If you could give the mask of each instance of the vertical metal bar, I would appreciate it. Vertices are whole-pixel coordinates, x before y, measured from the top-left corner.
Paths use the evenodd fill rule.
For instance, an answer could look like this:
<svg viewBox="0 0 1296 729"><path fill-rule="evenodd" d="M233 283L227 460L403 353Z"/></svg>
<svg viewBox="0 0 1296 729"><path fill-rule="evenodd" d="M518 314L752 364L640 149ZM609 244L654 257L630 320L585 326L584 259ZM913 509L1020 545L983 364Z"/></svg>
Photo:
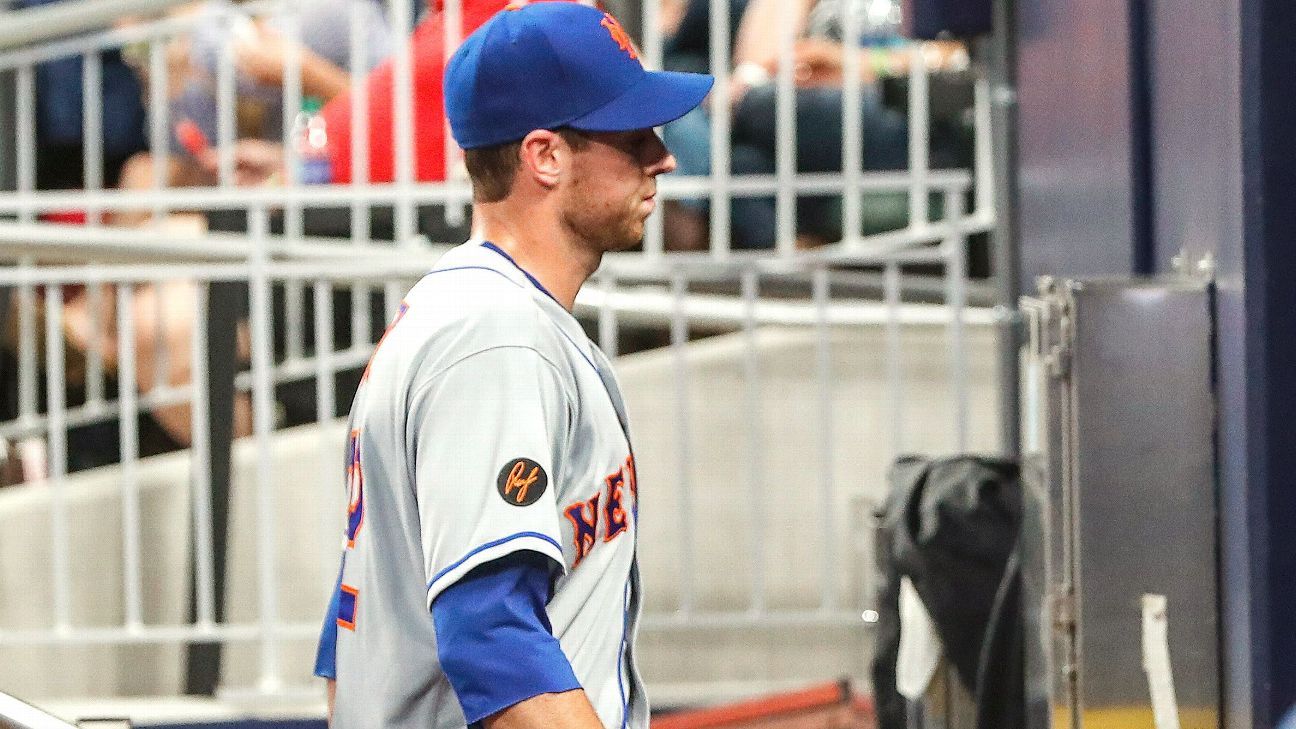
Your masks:
<svg viewBox="0 0 1296 729"><path fill-rule="evenodd" d="M304 298L305 294L303 284L298 281L285 281L284 285L285 305L285 358L290 362L297 362L303 357L304 347L304 319L305 309Z"/></svg>
<svg viewBox="0 0 1296 729"><path fill-rule="evenodd" d="M692 613L695 602L694 582L696 571L694 528L691 505L695 498L691 485L692 467L691 455L692 445L688 354L689 328L686 308L688 283L683 272L677 269L672 274L671 283L672 303L670 337L674 377L676 413L675 424L676 446L677 522L679 529L679 562L678 585L680 597L679 612L683 617Z"/></svg>
<svg viewBox="0 0 1296 729"><path fill-rule="evenodd" d="M729 0L709 0L710 69L715 79L711 108L711 153L712 185L710 219L710 242L712 257L723 260L729 258L731 245L730 216L731 137L730 49Z"/></svg>
<svg viewBox="0 0 1296 729"><path fill-rule="evenodd" d="M303 106L301 34L300 5L291 2L284 5L283 32L286 40L285 47L283 77L283 123L285 139L288 185L304 185L301 173L301 150L297 149L298 139L294 138L295 127ZM302 358L304 334L304 290L301 281L284 281L284 316L285 358L290 362L296 362ZM290 203L284 207L284 235L288 240L300 240L304 233L304 210L300 204Z"/></svg>
<svg viewBox="0 0 1296 729"><path fill-rule="evenodd" d="M753 268L747 268L742 271L740 285L743 302L743 311L745 395L747 418L747 463L750 467L750 548L752 559L751 610L754 614L764 614L766 602L765 590L766 566L764 545L767 525L765 506L765 490L763 480L763 414L756 313L759 290L758 272Z"/></svg>
<svg viewBox="0 0 1296 729"><path fill-rule="evenodd" d="M992 218L995 213L995 191L992 111L990 99L990 83L984 72L978 74L974 89L974 144L975 166L974 172L975 206L974 215L978 218Z"/></svg>
<svg viewBox="0 0 1296 729"><path fill-rule="evenodd" d="M117 286L118 373L120 414L119 422L122 513L123 583L126 624L128 628L137 628L141 625L140 520L138 471L139 451L138 416L138 390L136 378L134 287L128 283ZM156 283L152 287L155 292L160 288ZM162 309L160 300L156 308Z"/></svg>
<svg viewBox="0 0 1296 729"><path fill-rule="evenodd" d="M334 350L333 329L333 287L329 280L318 280L314 284L316 391L317 406L316 415L320 437L319 484L330 484L335 476L335 445L331 424L336 412L333 354ZM333 541L326 538L321 541L325 546L321 553L323 575L328 575L336 564L337 556ZM333 510L321 506L319 510L320 522L320 535L328 536L332 525ZM326 591L332 587L327 578L322 586ZM336 491L325 488L322 493L329 494Z"/></svg>
<svg viewBox="0 0 1296 729"><path fill-rule="evenodd" d="M51 526L55 629L61 632L71 629L71 575L69 561L69 546L70 531L68 523L66 482L67 464L67 427L65 393L65 373L63 329L63 293L61 287L50 286L46 288L45 336L47 375L47 405L49 446L48 464L51 489Z"/></svg>
<svg viewBox="0 0 1296 729"><path fill-rule="evenodd" d="M209 509L210 525L204 533L201 518L195 525L195 533L210 535L203 545L210 544L211 566L211 602L204 601L199 579L203 577L200 545L195 545L194 556L200 567L194 574L190 587L190 620L202 625L200 609L208 611L211 622L218 624L224 621L228 548L228 529L231 500L232 442L240 398L235 386L238 347L237 322L245 308L246 291L251 282L250 274L246 282L209 282L205 314L206 386L203 396L206 407L206 422L210 424L206 463L210 484ZM220 678L222 661L222 642L192 642L187 649L185 693L210 696L215 694Z"/></svg>
<svg viewBox="0 0 1296 729"><path fill-rule="evenodd" d="M362 11L365 7L360 3L350 3L350 10L351 127L351 189L358 191L370 184L370 143L368 86L365 80L368 62L368 38ZM357 280L351 287L352 347L357 348L370 340L369 298L371 289L362 281ZM360 201L358 194L351 204L351 237L353 245L360 246L368 243L371 237L371 206Z"/></svg>
<svg viewBox="0 0 1296 729"><path fill-rule="evenodd" d="M661 2L646 2L641 4L642 8L642 57L644 65L650 69L662 69L664 46L664 39L662 35L660 22Z"/></svg>
<svg viewBox="0 0 1296 729"><path fill-rule="evenodd" d="M333 313L332 286L329 280L319 280L314 283L314 305L315 347L317 398L317 421L322 424L333 418L336 406L334 389L332 385L333 371L332 361L334 350L332 323Z"/></svg>
<svg viewBox="0 0 1296 729"><path fill-rule="evenodd" d="M387 281L384 287L384 300L385 320L388 324L393 320L397 312L405 290L406 290L401 281Z"/></svg>
<svg viewBox="0 0 1296 729"><path fill-rule="evenodd" d="M794 187L796 176L796 106L794 70L794 50L798 29L797 2L782 2L778 46L779 62L777 72L776 103L776 151L775 168L777 184L775 238L777 251L781 257L789 257L795 254L796 232L796 198Z"/></svg>
<svg viewBox="0 0 1296 729"><path fill-rule="evenodd" d="M660 27L660 2L646 2L642 4L642 30L643 46L641 55L644 65L650 69L661 69L663 61L664 45ZM659 197L657 209L646 220L643 247L645 257L651 260L659 260L664 250L664 225L663 210L665 201Z"/></svg>
<svg viewBox="0 0 1296 729"><path fill-rule="evenodd" d="M965 240L961 234L953 233L941 243L946 262L946 299L949 317L948 331L950 354L950 369L952 392L954 400L954 447L958 453L966 453L969 414L964 314L966 305L966 253ZM951 226L962 217L963 196L956 190L946 190L944 198L945 222Z"/></svg>
<svg viewBox="0 0 1296 729"><path fill-rule="evenodd" d="M443 6L444 19L443 28L444 67L448 66L449 60L461 43L462 27L462 0L445 0ZM444 180L449 181L455 177L452 173L457 167L463 155L452 135L447 117L444 121L444 151L445 169ZM465 200L447 198L443 208L445 222L448 226L459 227L465 222Z"/></svg>
<svg viewBox="0 0 1296 729"><path fill-rule="evenodd" d="M665 201L658 197L659 205L647 219L645 223L644 241L643 246L645 258L651 261L660 261L664 251L664 227L663 208Z"/></svg>
<svg viewBox="0 0 1296 729"><path fill-rule="evenodd" d="M604 272L600 277L600 283L604 296L603 302L599 309L599 347L610 360L618 355L618 318L613 299L618 288L617 280L614 273Z"/></svg>
<svg viewBox="0 0 1296 729"><path fill-rule="evenodd" d="M170 151L169 137L168 78L168 67L165 54L165 41L155 40L149 44L149 141L152 160L152 186L155 193L159 193L168 186ZM167 206L161 202L156 202L153 209L155 223L161 223L168 212Z"/></svg>
<svg viewBox="0 0 1296 729"><path fill-rule="evenodd" d="M819 399L818 403L820 476L821 520L829 542L823 550L821 609L831 612L837 605L838 551L846 545L839 544L835 519L838 509L835 499L834 468L834 426L832 354L831 338L833 331L830 320L830 273L827 267L816 267L812 275L812 295L816 316L816 375Z"/></svg>
<svg viewBox="0 0 1296 729"><path fill-rule="evenodd" d="M36 182L35 151L36 143L35 118L35 89L34 70L31 65L23 65L17 69L15 89L15 144L17 148L16 173L16 184L20 199L26 203L19 208L19 223L32 223L35 219L34 210L29 206ZM35 286L29 282L23 282L17 290L19 343L18 357L19 421L29 425L34 423L38 407L38 373ZM35 264L31 256L20 259L20 268L35 272Z"/></svg>
<svg viewBox="0 0 1296 729"><path fill-rule="evenodd" d="M846 1L843 5L843 91L843 139L842 160L845 189L843 199L843 242L849 246L858 245L861 239L863 215L861 186L863 146L862 130L863 124L862 106L863 96L859 41L861 20L860 3Z"/></svg>
<svg viewBox="0 0 1296 729"><path fill-rule="evenodd" d="M372 342L372 324L370 316L370 299L372 291L369 285L363 281L357 281L351 287L352 309L351 313L352 323L351 327L352 337L351 347L355 350L367 348Z"/></svg>
<svg viewBox="0 0 1296 729"><path fill-rule="evenodd" d="M233 186L235 182L235 152L234 148L236 133L236 86L234 48L232 43L226 42L221 44L218 56L217 73L217 129L218 175L219 184L223 187ZM231 37L232 16L227 14L221 19L225 29L225 37Z"/></svg>
<svg viewBox="0 0 1296 729"><path fill-rule="evenodd" d="M19 332L18 370L19 380L19 420L29 425L34 423L37 415L38 405L37 351L38 341L36 327L36 296L33 284L25 282L19 286L17 299L19 308L18 316ZM22 260L22 267L34 272L35 267L30 258Z"/></svg>
<svg viewBox="0 0 1296 729"><path fill-rule="evenodd" d="M283 11L280 17L284 39L282 95L282 127L285 167L285 182L289 187L303 184L301 173L301 153L295 133L297 121L303 106L303 93L301 64L302 58L300 43L301 27L299 10L296 2L285 2L280 5ZM302 237L302 205L289 201L284 206L284 233L286 238L295 239Z"/></svg>
<svg viewBox="0 0 1296 729"><path fill-rule="evenodd" d="M909 199L909 227L914 228L924 227L928 224L929 192L928 178L929 164L929 80L922 43L916 43L910 47L909 90L909 162L911 180Z"/></svg>
<svg viewBox="0 0 1296 729"><path fill-rule="evenodd" d="M154 318L153 326L156 333L153 343L153 351L154 363L153 371L154 377L154 387L160 389L165 388L168 383L169 357L168 341L166 335L166 322L165 289L164 282L158 281L149 286L153 293L155 304L153 312Z"/></svg>
<svg viewBox="0 0 1296 729"><path fill-rule="evenodd" d="M97 51L89 51L83 57L82 91L83 96L83 188L94 193L103 189L103 117L102 66L101 57ZM87 225L94 226L101 224L102 209L88 204L86 208Z"/></svg>
<svg viewBox="0 0 1296 729"><path fill-rule="evenodd" d="M395 180L398 190L395 213L395 239L398 245L412 243L415 232L415 211L411 195L414 178L414 148L412 56L409 39L412 10L411 0L388 0L392 23L393 41L393 109L395 168Z"/></svg>
<svg viewBox="0 0 1296 729"><path fill-rule="evenodd" d="M190 462L192 494L196 621L200 627L211 627L215 622L214 577L211 452L211 431L209 393L208 322L209 291L207 282L199 282L195 287L195 300L191 359L192 405L191 409L192 441Z"/></svg>
<svg viewBox="0 0 1296 729"><path fill-rule="evenodd" d="M251 327L253 424L257 450L257 553L261 639L260 684L262 690L272 694L282 684L277 628L279 624L275 505L276 501L273 460L274 401L271 285L268 269L269 227L267 209L258 205L249 211L249 231L252 242L249 312Z"/></svg>
<svg viewBox="0 0 1296 729"><path fill-rule="evenodd" d="M901 268L897 261L887 261L884 271L884 298L887 312L886 326L885 366L888 397L888 407L891 423L891 460L903 454L905 446L905 433L902 335L901 328Z"/></svg>
<svg viewBox="0 0 1296 729"><path fill-rule="evenodd" d="M369 183L370 154L369 121L368 115L369 97L366 79L368 51L368 39L364 13L365 5L361 3L349 3L349 52L351 117L350 121L351 137L351 183L354 191ZM356 245L363 245L370 237L370 210L368 205L357 198L350 204L352 242ZM353 296L360 296L357 291Z"/></svg>
<svg viewBox="0 0 1296 729"><path fill-rule="evenodd" d="M86 403L95 406L102 406L104 401L105 383L106 378L103 354L103 349L105 342L103 319L105 308L104 298L105 284L89 284L86 289L87 303L91 324L90 339L86 353Z"/></svg>
<svg viewBox="0 0 1296 729"><path fill-rule="evenodd" d="M1021 453L1021 399L1019 389L1011 385L1019 381L1020 367L1019 351L1022 335L1018 298L1021 292L1020 247L1017 213L1019 190L1017 170L1017 119L1015 101L1016 43L1014 5L1004 0L994 2L994 31L986 42L988 86L987 91L990 120L991 171L986 180L995 187L993 212L995 223L991 237L993 248L992 267L999 305L1005 315L1000 319L999 356L999 405L1001 452L1013 458Z"/></svg>
<svg viewBox="0 0 1296 729"><path fill-rule="evenodd" d="M17 162L16 171L18 192L21 199L28 204L19 208L19 223L31 223L35 220L34 212L30 206L30 197L35 188L36 180L35 152L36 144L35 115L35 89L34 70L31 65L25 65L18 68L16 77L15 101Z"/></svg>

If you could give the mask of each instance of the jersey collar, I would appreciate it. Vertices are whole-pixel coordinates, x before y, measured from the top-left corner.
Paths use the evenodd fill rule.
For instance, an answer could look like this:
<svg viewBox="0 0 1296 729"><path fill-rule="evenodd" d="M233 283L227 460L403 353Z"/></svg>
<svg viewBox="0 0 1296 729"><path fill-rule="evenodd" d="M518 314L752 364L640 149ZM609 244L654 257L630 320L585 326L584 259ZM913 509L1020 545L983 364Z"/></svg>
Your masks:
<svg viewBox="0 0 1296 729"><path fill-rule="evenodd" d="M517 264L515 260L499 247L488 241L470 240L453 251L458 262L486 267L499 273L524 288L534 292L532 298L554 323L568 340L572 342L596 371L600 370L592 353L595 348L577 319L533 276ZM453 265L450 260L443 259L444 263ZM439 262L438 267L445 265Z"/></svg>
<svg viewBox="0 0 1296 729"><path fill-rule="evenodd" d="M522 273L533 286L556 303L561 304L552 293L545 288L542 283L529 272L524 269L517 263L513 257L495 244L489 241L485 241L481 243L481 247L491 250L504 258L518 271Z"/></svg>

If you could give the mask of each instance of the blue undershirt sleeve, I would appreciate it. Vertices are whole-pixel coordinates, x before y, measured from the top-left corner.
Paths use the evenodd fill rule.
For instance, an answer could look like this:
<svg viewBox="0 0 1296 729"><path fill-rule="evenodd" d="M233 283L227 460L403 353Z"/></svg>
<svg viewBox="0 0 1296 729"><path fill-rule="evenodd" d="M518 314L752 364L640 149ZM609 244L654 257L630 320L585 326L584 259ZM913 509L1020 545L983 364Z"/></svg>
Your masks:
<svg viewBox="0 0 1296 729"><path fill-rule="evenodd" d="M342 575L339 571L339 576L325 615L318 644L314 672L315 676L336 681L336 665L337 619L339 607Z"/></svg>
<svg viewBox="0 0 1296 729"><path fill-rule="evenodd" d="M549 557L530 551L520 551L479 566L445 590L433 601L432 608L440 664L457 696L468 724L472 724L529 698L546 693L558 693L581 688L548 620L546 605L551 597L555 565Z"/></svg>

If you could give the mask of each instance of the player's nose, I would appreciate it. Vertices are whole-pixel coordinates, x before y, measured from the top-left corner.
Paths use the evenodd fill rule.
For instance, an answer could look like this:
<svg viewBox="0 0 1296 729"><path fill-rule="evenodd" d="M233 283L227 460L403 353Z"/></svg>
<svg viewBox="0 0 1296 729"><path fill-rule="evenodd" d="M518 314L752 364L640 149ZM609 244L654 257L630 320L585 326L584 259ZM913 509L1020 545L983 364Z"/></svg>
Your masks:
<svg viewBox="0 0 1296 729"><path fill-rule="evenodd" d="M670 173L677 168L677 160L657 134L653 133L651 142L648 146L647 155L648 162L647 167L648 174L653 176Z"/></svg>

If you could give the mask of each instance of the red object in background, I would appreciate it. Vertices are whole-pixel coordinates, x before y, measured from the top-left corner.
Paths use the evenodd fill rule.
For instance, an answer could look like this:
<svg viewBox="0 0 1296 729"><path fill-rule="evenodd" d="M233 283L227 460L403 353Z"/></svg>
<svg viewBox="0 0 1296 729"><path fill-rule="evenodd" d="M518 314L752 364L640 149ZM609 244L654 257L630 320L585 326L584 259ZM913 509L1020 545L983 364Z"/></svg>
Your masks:
<svg viewBox="0 0 1296 729"><path fill-rule="evenodd" d="M431 0L432 13L414 28L410 40L412 68L414 156L414 179L421 182L445 180L446 175L445 162L446 124L443 95L444 45L444 19L440 0ZM368 101L369 139L369 182L390 182L394 180L394 110L393 106L394 62L390 58L371 71L363 82ZM329 134L329 145L334 183L344 183L352 181L351 92L345 92L332 99L321 111ZM509 4L509 0L462 0L462 37L466 37ZM585 2L601 8L601 2Z"/></svg>
<svg viewBox="0 0 1296 729"><path fill-rule="evenodd" d="M38 216L40 221L50 223L74 225L86 225L88 218L87 213L83 210L63 210L44 213Z"/></svg>
<svg viewBox="0 0 1296 729"><path fill-rule="evenodd" d="M177 138L181 145L192 155L196 158L201 156L209 147L209 142L197 123L190 119L184 119L177 124L175 129Z"/></svg>
<svg viewBox="0 0 1296 729"><path fill-rule="evenodd" d="M410 39L412 68L414 153L414 176L416 181L437 181L445 179L445 120L442 81L444 62L444 15L437 11L415 27ZM364 89L368 99L370 182L390 182L394 180L394 109L393 104L394 62L390 58L371 71L365 80ZM334 182L343 183L352 181L351 96L349 92L337 95L321 111L330 136L329 143ZM465 0L462 7L463 36L470 34L506 5L507 0Z"/></svg>
<svg viewBox="0 0 1296 729"><path fill-rule="evenodd" d="M68 225L87 225L88 216L85 210L62 210L47 212L39 215L38 219L43 222ZM85 288L85 284L66 284L62 286L65 303L81 295ZM45 286L37 287L38 296L44 296ZM101 224L103 220L102 213L100 219Z"/></svg>
<svg viewBox="0 0 1296 729"><path fill-rule="evenodd" d="M813 686L802 690L768 696L721 706L672 713L651 719L651 729L869 729L876 726L872 703L867 697L856 694L846 682Z"/></svg>

